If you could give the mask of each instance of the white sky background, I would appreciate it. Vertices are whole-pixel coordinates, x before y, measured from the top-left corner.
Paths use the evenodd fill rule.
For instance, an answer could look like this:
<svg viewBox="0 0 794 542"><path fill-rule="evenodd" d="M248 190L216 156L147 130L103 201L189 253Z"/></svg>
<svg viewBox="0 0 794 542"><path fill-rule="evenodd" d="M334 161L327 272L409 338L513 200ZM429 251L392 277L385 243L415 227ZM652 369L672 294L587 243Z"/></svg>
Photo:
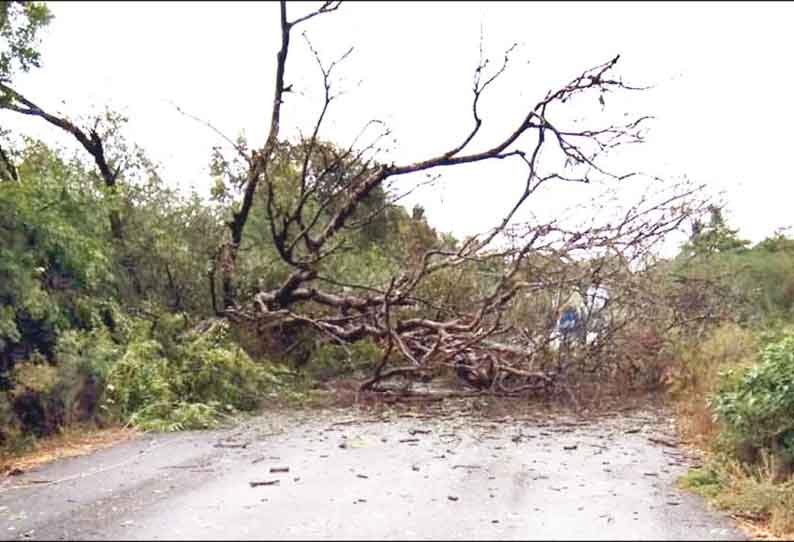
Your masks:
<svg viewBox="0 0 794 542"><path fill-rule="evenodd" d="M348 91L335 103L322 136L346 145L368 118L386 120L398 143L384 158L398 163L426 158L457 144L471 126L470 102L473 73L478 61L480 24L484 29L486 51L496 64L512 41L522 43L507 74L482 101L483 130L472 149L483 149L514 128L532 104L582 71L621 53L617 72L629 83L657 85L653 90L633 95L607 95L607 110L655 115L645 145L628 147L609 162L619 171L640 170L672 180L683 176L708 185L710 194L723 193L730 221L746 237L756 242L777 228L794 224L789 134L794 122L791 70L793 3L378 3L350 2L334 13L314 19L294 32L285 79L306 95L289 94L282 122L285 136L300 126L307 132L318 110L319 72L299 32L304 29L321 55L331 61L353 44L354 54L337 68L337 89ZM244 132L252 144L262 144L269 121L279 29L277 3L51 3L55 18L43 38L43 67L14 81L16 88L39 104L73 116L95 113L107 105L130 116L129 136L163 165L164 178L206 192L210 182L207 166L211 146L222 142L210 130L178 113L171 103L207 120L232 137ZM421 202L433 227L462 236L493 227L511 199L521 190L525 172L519 163L500 163L445 169L439 186L420 191L408 203ZM601 188L566 185L543 192L528 208L542 216L554 215L577 198L591 199ZM52 142L71 145L70 139L38 120L4 114L1 123ZM583 112L586 122L597 120L601 108L594 96ZM290 5L291 19L319 3Z"/></svg>

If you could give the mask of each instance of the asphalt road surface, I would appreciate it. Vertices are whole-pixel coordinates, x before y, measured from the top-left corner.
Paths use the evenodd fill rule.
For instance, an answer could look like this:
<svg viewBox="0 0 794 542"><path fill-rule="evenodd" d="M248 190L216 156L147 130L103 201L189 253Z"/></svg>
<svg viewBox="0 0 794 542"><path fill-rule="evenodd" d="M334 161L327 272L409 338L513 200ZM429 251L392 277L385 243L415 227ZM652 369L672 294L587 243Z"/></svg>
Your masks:
<svg viewBox="0 0 794 542"><path fill-rule="evenodd" d="M0 485L0 539L239 539L636 539L745 539L728 519L708 509L700 498L675 489L675 480L691 462L666 430L669 420L648 411L607 415L587 421L566 416L481 418L452 413L429 416L404 411L378 414L343 410L267 413L238 427L221 431L148 435L84 457L61 460L17 476L5 478Z"/></svg>

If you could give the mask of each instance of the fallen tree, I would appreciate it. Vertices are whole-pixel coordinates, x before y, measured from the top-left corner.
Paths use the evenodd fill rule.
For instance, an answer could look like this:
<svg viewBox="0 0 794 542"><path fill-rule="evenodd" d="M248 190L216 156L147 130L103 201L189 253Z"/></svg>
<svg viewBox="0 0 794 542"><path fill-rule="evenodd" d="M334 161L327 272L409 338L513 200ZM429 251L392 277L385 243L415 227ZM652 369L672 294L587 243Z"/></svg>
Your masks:
<svg viewBox="0 0 794 542"><path fill-rule="evenodd" d="M342 3L331 1L292 19L285 1L279 7L280 47L275 60L275 82L268 135L262 145L252 146L223 136L235 153L229 158L218 148L213 161L215 173L224 178L230 204L227 239L217 250L206 274L212 310L263 337L288 328L286 351L301 341L295 330L310 330L323 340L344 346L367 339L381 346L381 356L361 388L373 391L392 378L429 379L450 372L473 388L508 394L554 389L573 372L611 375L632 366L631 344L644 329L661 331L709 317L708 306L681 312L682 300L658 289L656 249L667 236L704 212L698 188L681 184L600 217L591 216L592 209L582 208L579 225L556 219L522 222L535 194L546 185L563 184L572 188L595 182L620 183L643 179L639 172L613 172L604 165L606 156L622 146L643 142L648 115L575 124L567 113L573 102L597 99L606 110L604 95L645 91L616 76L619 55L584 71L541 96L530 107L516 107L513 127L491 141L482 141L482 98L509 68L516 46L509 47L496 65L482 53L473 77L469 130L460 134L459 143L440 153L404 163L384 162L380 148L391 133L384 123L372 119L350 145L342 147L325 141L321 134L336 97L333 83L335 70L353 50L328 63L305 38L322 78L322 99L314 124L295 142L281 136L283 103L296 90L286 75L293 33L314 19L331 17ZM489 230L461 241L419 231L414 246L385 271L355 282L337 259L347 251L356 250L356 234L375 228L415 186L418 173L434 180L442 169L513 160L524 166L524 177L516 180L517 194ZM40 118L72 135L91 156L110 195L116 192L124 159L111 156L97 126L87 129L47 111L0 80L0 107L26 116ZM256 242L271 247L279 273L259 282L241 262L244 242L253 239L251 221L260 223ZM609 292L609 308L594 310L593 304L581 303L575 340L558 332L558 319L573 291L584 297L599 289ZM111 206L109 221L114 242L123 248L126 239L117 210ZM126 262L133 283L137 285L135 264Z"/></svg>
<svg viewBox="0 0 794 542"><path fill-rule="evenodd" d="M615 75L619 55L584 71L542 97L529 109L517 109L514 129L477 150L471 150L483 124L479 103L483 95L508 68L514 47L508 49L496 70L482 55L474 76L471 108L472 128L460 136L460 143L439 154L403 164L378 162L378 143L390 133L381 123L372 120L361 133L376 131L369 141L338 149L323 142L319 134L335 96L332 91L332 70L349 54L327 65L307 40L322 75L324 100L309 135L290 145L279 140L283 100L292 87L285 76L293 30L309 20L338 10L339 2L328 2L306 15L290 21L285 1L280 6L281 47L278 53L270 129L265 145L255 150L235 148L245 166L240 174L229 173L242 196L229 224L230 238L220 252L224 314L233 320L251 325L262 334L277 326L296 325L314 329L329 340L343 345L369 337L382 345L383 355L361 389L377 389L380 383L395 377L429 378L448 367L472 387L506 393L550 388L566 370L570 356L557 355L557 366L533 368L541 355L549 356L556 316L546 318L544 333L526 332L514 311L521 298L595 285L611 288L611 321L586 350L589 358L615 344L614 337L642 312L650 323L649 306L660 300L651 296L649 279L654 246L702 210L697 188L675 186L658 200L641 201L608 223L572 229L556 221L516 224L517 218L540 187L549 183L587 184L595 180L626 181L637 173L610 173L600 164L604 155L623 145L642 142L647 116L586 128L569 126L560 112L568 101L587 95L603 97L606 92L636 92L644 89L628 85ZM334 275L327 262L349 242L348 232L364 227L395 202L361 212L371 195L389 185L391 200L398 198L396 188L408 175L501 160L519 160L526 168L521 191L491 230L461 242L435 244L408 265L378 283L356 284ZM282 284L242 297L235 292L236 264L249 216L257 204L263 206L272 245L289 272ZM459 299L439 299L425 288L437 276L454 271L472 272L479 267L493 270L480 295L461 304ZM670 325L679 324L669 311L654 311Z"/></svg>

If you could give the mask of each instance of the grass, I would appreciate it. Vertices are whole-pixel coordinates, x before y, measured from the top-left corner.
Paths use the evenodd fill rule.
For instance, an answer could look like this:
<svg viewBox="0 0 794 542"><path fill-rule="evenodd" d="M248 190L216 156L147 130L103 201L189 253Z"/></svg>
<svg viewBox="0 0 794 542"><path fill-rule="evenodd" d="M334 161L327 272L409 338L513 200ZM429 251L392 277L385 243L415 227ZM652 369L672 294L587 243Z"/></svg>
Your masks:
<svg viewBox="0 0 794 542"><path fill-rule="evenodd" d="M700 448L708 448L718 437L720 429L714 418L708 400L720 383L722 371L750 365L754 362L758 346L757 339L753 333L735 324L728 323L714 329L707 337L678 341L671 351L677 362L671 368L667 381L669 392L674 399L679 421L679 431L685 439Z"/></svg>
<svg viewBox="0 0 794 542"><path fill-rule="evenodd" d="M691 469L680 481L680 486L703 496L717 508L728 512L756 538L790 540L794 537L794 479L781 483L774 481L775 466L772 457L767 455L760 465L749 466L727 458L712 458L708 466L698 469Z"/></svg>

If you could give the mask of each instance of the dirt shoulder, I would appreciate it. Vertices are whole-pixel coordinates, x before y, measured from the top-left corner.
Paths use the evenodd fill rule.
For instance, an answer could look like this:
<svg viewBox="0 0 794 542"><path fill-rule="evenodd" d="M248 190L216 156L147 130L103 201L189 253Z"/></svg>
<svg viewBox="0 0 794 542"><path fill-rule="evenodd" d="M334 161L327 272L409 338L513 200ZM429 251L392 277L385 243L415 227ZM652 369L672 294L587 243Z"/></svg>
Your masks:
<svg viewBox="0 0 794 542"><path fill-rule="evenodd" d="M29 449L16 453L9 453L0 456L0 476L16 476L32 469L52 462L56 460L87 455L106 448L126 441L139 435L136 430L117 426L101 429L77 426L68 429L57 435L38 440Z"/></svg>

